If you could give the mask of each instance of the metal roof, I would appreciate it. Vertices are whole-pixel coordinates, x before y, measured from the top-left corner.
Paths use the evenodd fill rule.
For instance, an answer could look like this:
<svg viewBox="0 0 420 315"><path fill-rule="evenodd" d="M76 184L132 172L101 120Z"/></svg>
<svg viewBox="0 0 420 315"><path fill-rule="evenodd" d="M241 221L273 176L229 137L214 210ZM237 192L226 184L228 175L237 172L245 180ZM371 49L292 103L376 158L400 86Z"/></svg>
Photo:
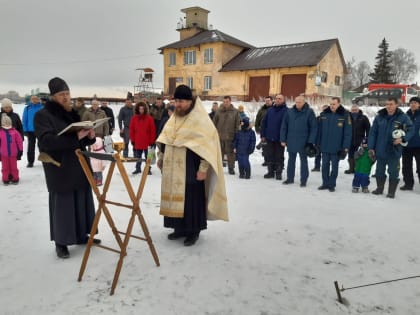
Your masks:
<svg viewBox="0 0 420 315"><path fill-rule="evenodd" d="M331 48L335 44L337 44L341 59L345 68L345 63L339 43L338 39L330 39L328 40L292 44L277 46L258 48L253 48L245 51L235 57L220 69L221 72L228 71L255 70L261 69L293 67L308 66L314 66L318 64Z"/></svg>
<svg viewBox="0 0 420 315"><path fill-rule="evenodd" d="M173 48L177 49L197 46L201 44L217 42L224 42L232 44L240 47L249 48L254 48L254 46L239 40L218 30L203 30L203 31L189 38L179 41L170 44L157 49L162 50L168 48Z"/></svg>

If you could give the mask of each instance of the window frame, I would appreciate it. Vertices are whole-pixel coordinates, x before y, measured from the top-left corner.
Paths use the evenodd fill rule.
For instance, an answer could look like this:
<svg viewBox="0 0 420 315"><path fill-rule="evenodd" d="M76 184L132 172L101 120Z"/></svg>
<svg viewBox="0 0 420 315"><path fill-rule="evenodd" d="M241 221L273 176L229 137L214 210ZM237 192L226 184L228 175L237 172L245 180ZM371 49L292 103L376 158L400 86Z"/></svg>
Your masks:
<svg viewBox="0 0 420 315"><path fill-rule="evenodd" d="M207 47L204 51L204 64L213 64L214 60L214 51L212 47L208 48Z"/></svg>
<svg viewBox="0 0 420 315"><path fill-rule="evenodd" d="M204 91L208 91L212 90L212 76L204 76Z"/></svg>
<svg viewBox="0 0 420 315"><path fill-rule="evenodd" d="M176 66L176 52L170 52L169 55L169 66ZM173 64L172 62L173 60Z"/></svg>
<svg viewBox="0 0 420 315"><path fill-rule="evenodd" d="M188 50L184 51L184 65L195 65L196 63L196 50Z"/></svg>

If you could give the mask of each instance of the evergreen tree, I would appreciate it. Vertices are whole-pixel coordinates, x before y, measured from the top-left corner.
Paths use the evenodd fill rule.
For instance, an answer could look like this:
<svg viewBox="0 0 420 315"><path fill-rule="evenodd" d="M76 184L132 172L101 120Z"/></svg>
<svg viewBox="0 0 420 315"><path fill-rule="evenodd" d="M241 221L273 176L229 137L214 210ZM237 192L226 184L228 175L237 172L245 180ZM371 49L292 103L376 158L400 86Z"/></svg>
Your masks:
<svg viewBox="0 0 420 315"><path fill-rule="evenodd" d="M378 54L376 58L376 63L373 72L369 74L372 83L394 83L393 78L391 61L392 54L389 50L389 43L384 38L379 46L379 50Z"/></svg>

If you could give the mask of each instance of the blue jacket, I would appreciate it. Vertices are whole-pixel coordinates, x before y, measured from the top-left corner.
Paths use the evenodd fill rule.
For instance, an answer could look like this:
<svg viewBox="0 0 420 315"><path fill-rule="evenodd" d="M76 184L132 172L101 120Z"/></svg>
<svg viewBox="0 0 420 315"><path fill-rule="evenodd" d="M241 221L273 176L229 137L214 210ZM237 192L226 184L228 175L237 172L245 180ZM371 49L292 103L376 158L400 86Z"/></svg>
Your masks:
<svg viewBox="0 0 420 315"><path fill-rule="evenodd" d="M399 159L402 154L402 146L400 145L394 146L393 141L392 132L396 129L400 129L402 126L406 131L406 135L404 138L405 141L410 141L414 133L414 129L410 118L400 109L398 107L396 112L393 116L388 115L386 108L380 110L375 118L368 137L368 145L369 149L375 150L376 157L380 159L386 159L390 158Z"/></svg>
<svg viewBox="0 0 420 315"><path fill-rule="evenodd" d="M317 142L320 147L321 152L333 154L341 150L350 148L352 137L352 128L350 115L346 109L341 104L334 114L329 107L320 114L318 129L318 138Z"/></svg>
<svg viewBox="0 0 420 315"><path fill-rule="evenodd" d="M271 106L268 110L262 121L261 128L261 137L265 138L270 141L280 142L280 133L281 127L283 120L287 113L288 109L285 103L279 106L275 105Z"/></svg>
<svg viewBox="0 0 420 315"><path fill-rule="evenodd" d="M43 108L43 105L40 103L37 104L29 103L28 104L24 109L22 118L23 130L25 132L34 132L34 117L37 112Z"/></svg>
<svg viewBox="0 0 420 315"><path fill-rule="evenodd" d="M255 149L256 139L255 133L251 128L247 129L236 132L235 137L233 143L233 148L235 148L237 154L245 155L249 155L253 153Z"/></svg>
<svg viewBox="0 0 420 315"><path fill-rule="evenodd" d="M409 109L406 113L412 122L413 124L413 135L411 139L408 142L407 148L416 148L420 147L420 133L419 135L420 129L420 109L416 110L414 113Z"/></svg>
<svg viewBox="0 0 420 315"><path fill-rule="evenodd" d="M310 143L314 144L316 143L317 129L317 120L314 112L306 102L301 110L297 110L296 105L288 111L282 124L280 136L280 142L287 142L287 148L288 152L303 152L306 144Z"/></svg>

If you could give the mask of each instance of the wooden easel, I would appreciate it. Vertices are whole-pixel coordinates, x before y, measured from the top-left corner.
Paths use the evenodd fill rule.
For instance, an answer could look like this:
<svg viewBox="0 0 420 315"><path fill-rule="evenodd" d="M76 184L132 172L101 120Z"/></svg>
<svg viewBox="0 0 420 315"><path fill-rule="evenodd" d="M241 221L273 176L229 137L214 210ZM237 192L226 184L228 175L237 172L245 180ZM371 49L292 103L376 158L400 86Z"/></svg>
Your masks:
<svg viewBox="0 0 420 315"><path fill-rule="evenodd" d="M86 267L90 252L92 246L96 246L119 254L119 258L116 268L111 288L110 295L114 294L115 290L122 267L124 258L127 254L126 250L131 237L147 242L151 253L157 266L160 266L159 259L151 238L139 205L140 201L151 164L150 158L146 159L146 164L136 195L133 189L123 163L124 159L121 158L119 153L110 154L97 153L82 151L79 148L76 152L84 172L98 201L98 208L94 220L80 269L78 281L81 281ZM106 197L112 177L116 165L119 170L132 204L129 205L107 200ZM119 250L102 245L93 243L94 236L97 231L99 221L102 214L103 213L112 231L119 246ZM101 194L93 177L92 171L87 162L86 158L90 157L111 162L104 186ZM107 206L107 204L131 209L131 216L125 232L121 231L117 229ZM145 237L136 236L131 234L136 217L137 216ZM119 235L124 235L123 240Z"/></svg>

